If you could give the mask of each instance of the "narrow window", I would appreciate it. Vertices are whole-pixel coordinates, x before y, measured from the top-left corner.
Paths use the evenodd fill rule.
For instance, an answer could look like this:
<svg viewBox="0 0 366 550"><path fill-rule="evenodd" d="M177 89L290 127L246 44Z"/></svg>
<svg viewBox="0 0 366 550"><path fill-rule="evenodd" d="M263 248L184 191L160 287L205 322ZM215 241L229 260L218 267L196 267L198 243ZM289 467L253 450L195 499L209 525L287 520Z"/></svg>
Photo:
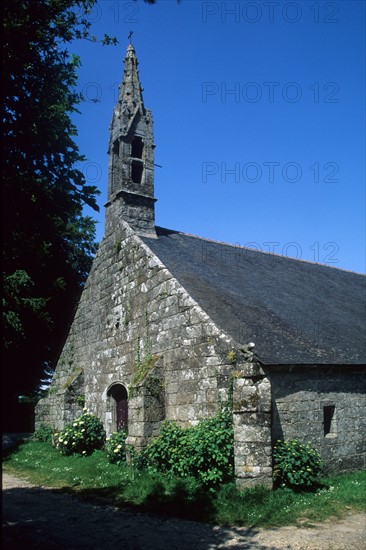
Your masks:
<svg viewBox="0 0 366 550"><path fill-rule="evenodd" d="M137 136L135 136L132 142L131 147L131 157L134 158L142 159L143 151L143 147L144 145L141 137Z"/></svg>
<svg viewBox="0 0 366 550"><path fill-rule="evenodd" d="M327 437L333 437L336 435L335 424L335 406L333 405L328 405L323 407L323 416L324 436Z"/></svg>
<svg viewBox="0 0 366 550"><path fill-rule="evenodd" d="M113 144L113 154L117 157L119 157L119 142L117 139Z"/></svg>
<svg viewBox="0 0 366 550"><path fill-rule="evenodd" d="M142 181L143 167L143 162L139 161L133 161L131 167L131 178L134 183L141 183Z"/></svg>

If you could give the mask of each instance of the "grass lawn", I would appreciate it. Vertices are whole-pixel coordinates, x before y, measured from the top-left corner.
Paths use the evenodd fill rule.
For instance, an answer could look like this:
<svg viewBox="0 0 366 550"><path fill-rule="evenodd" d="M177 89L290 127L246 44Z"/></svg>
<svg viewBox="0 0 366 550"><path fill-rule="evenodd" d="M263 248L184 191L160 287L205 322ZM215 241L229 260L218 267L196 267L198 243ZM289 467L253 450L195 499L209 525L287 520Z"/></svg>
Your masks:
<svg viewBox="0 0 366 550"><path fill-rule="evenodd" d="M295 493L288 489L271 490L261 486L239 492L233 483L225 485L215 493L200 488L194 479L166 478L144 472L138 472L126 466L119 466L109 463L103 451L96 451L89 457L71 456L63 456L48 443L30 441L22 444L3 459L3 467L5 472L17 474L36 484L61 488L89 500L96 499L105 499L116 505L132 507L150 512L231 525L260 526L266 527L294 524L299 520L320 521L329 517L340 517L352 511L364 511L366 507L366 471L334 476L324 479L324 488L315 493Z"/></svg>

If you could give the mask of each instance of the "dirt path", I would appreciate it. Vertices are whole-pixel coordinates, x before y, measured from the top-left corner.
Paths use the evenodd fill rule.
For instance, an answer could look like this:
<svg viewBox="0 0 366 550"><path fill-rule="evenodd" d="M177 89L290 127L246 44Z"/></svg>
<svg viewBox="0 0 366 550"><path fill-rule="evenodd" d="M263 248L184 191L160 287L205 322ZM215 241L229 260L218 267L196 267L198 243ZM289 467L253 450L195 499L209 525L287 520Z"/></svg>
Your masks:
<svg viewBox="0 0 366 550"><path fill-rule="evenodd" d="M310 528L288 527L270 530L222 527L175 519L162 519L148 514L136 513L106 505L98 505L79 501L76 497L65 494L56 489L39 487L21 479L5 473L3 479L3 522L2 549L36 548L41 550L56 549L70 550L89 549L158 550L204 550L225 548L236 549L276 550L280 549L335 550L366 550L366 517L362 514L351 515L342 521L328 521Z"/></svg>

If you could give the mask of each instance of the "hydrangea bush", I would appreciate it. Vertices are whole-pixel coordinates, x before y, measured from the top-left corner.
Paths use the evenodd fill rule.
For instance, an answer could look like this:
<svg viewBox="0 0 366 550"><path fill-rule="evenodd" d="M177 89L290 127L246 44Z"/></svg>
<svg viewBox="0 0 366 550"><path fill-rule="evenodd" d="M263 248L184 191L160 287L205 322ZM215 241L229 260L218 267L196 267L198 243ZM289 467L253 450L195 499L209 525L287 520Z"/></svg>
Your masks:
<svg viewBox="0 0 366 550"><path fill-rule="evenodd" d="M94 450L101 449L104 447L106 435L102 422L96 416L91 414L84 408L82 415L69 424L60 432L54 435L55 446L65 455L78 454L86 456L92 454Z"/></svg>
<svg viewBox="0 0 366 550"><path fill-rule="evenodd" d="M126 445L127 431L117 431L119 432L114 432L108 437L106 441L105 448L108 459L110 463L120 464L126 461Z"/></svg>
<svg viewBox="0 0 366 550"><path fill-rule="evenodd" d="M131 456L133 465L139 469L146 469L151 472L157 471L165 475L170 474L180 477L193 477L201 484L211 489L217 487L221 484L232 480L234 475L233 464L234 463L232 414L230 409L223 409L212 418L201 420L197 425L183 428L172 422L167 421L162 424L160 435L154 440L140 453L129 451Z"/></svg>
<svg viewBox="0 0 366 550"><path fill-rule="evenodd" d="M273 477L276 484L283 487L288 487L294 490L311 490L316 488L319 484L322 471L322 460L318 451L310 444L303 444L296 440L284 441L279 440L274 447L274 466Z"/></svg>

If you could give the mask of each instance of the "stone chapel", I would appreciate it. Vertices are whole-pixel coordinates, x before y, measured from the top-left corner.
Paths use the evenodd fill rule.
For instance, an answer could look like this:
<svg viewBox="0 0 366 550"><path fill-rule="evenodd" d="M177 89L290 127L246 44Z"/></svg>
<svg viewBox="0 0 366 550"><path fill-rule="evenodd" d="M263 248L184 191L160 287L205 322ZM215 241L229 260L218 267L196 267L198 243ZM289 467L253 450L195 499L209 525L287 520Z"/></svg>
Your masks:
<svg viewBox="0 0 366 550"><path fill-rule="evenodd" d="M331 267L213 241L156 226L154 210L154 144L152 114L144 105L134 46L129 44L124 61L124 74L110 129L108 197L104 238L101 242L56 368L48 394L36 407L36 424L46 423L59 429L80 414L84 405L103 421L107 433L122 429L128 429L128 442L139 449L158 434L162 420L173 420L183 425L193 424L214 414L232 390L235 443L235 474L239 484L271 483L273 443L278 439L296 439L311 443L320 450L328 471L342 471L366 467L366 420L365 279L362 275Z"/></svg>

